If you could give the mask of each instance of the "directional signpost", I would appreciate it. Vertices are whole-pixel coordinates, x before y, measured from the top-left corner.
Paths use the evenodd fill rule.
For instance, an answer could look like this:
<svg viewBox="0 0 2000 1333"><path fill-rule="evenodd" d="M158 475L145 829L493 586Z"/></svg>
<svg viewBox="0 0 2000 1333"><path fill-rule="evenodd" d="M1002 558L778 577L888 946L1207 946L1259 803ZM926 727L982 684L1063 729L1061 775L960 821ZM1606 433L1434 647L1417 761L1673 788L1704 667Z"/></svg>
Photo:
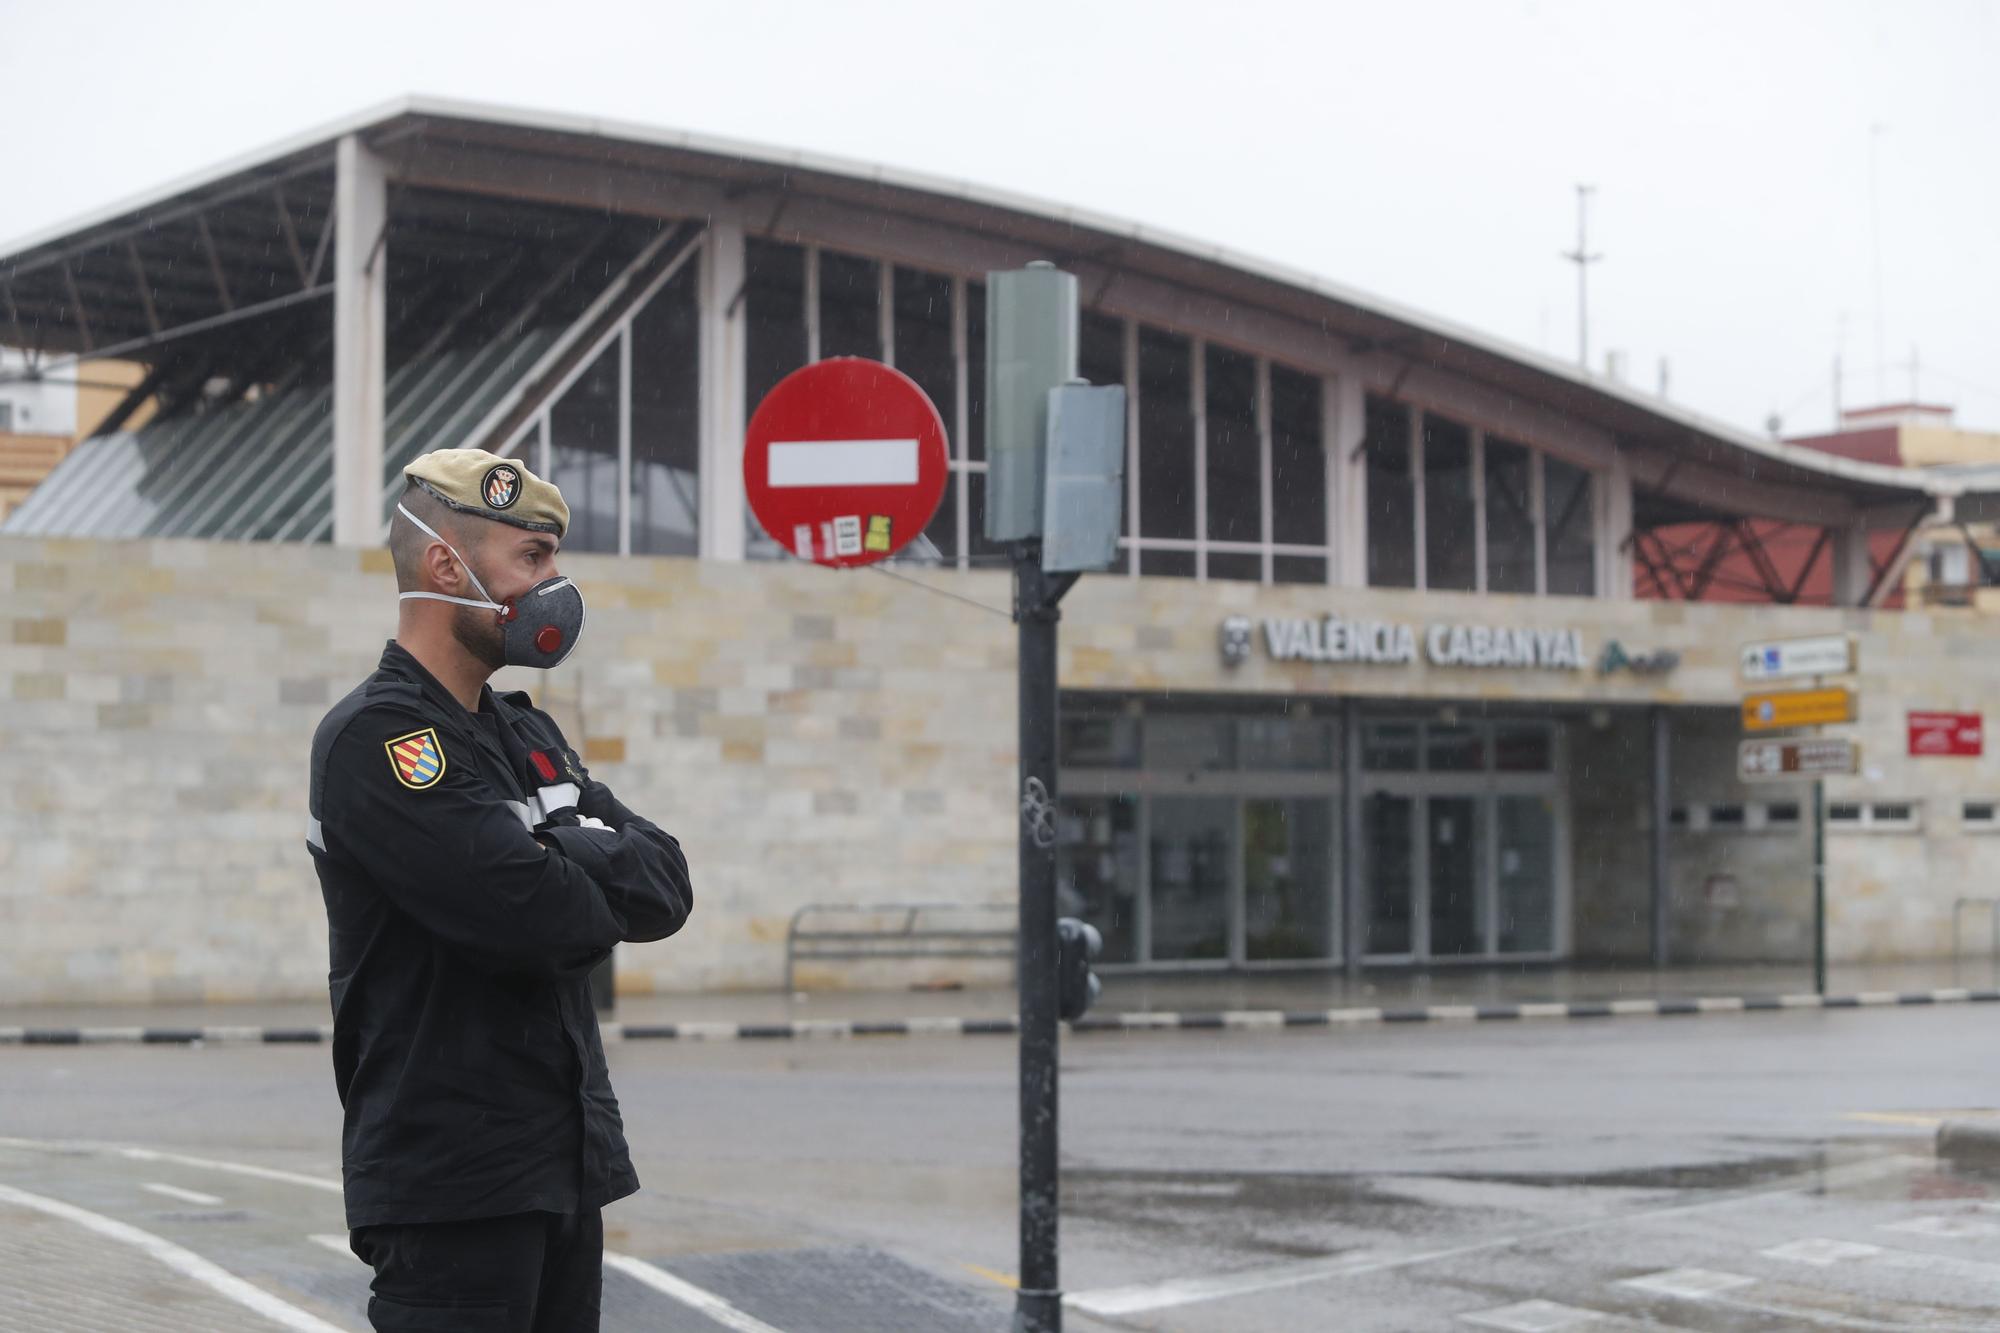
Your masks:
<svg viewBox="0 0 2000 1333"><path fill-rule="evenodd" d="M1745 731L1764 731L1853 722L1856 716L1856 697L1853 691L1844 687L1746 694L1742 704L1742 721Z"/></svg>
<svg viewBox="0 0 2000 1333"><path fill-rule="evenodd" d="M1752 740L1739 743L1738 776L1744 782L1791 780L1807 777L1851 775L1859 771L1859 746L1844 738L1814 740Z"/></svg>
<svg viewBox="0 0 2000 1333"><path fill-rule="evenodd" d="M1858 649L1854 637L1842 633L1745 645L1739 659L1742 678L1751 685L1812 681L1812 687L1746 691L1742 701L1742 725L1745 732L1758 733L1850 723L1858 717L1858 698L1852 687L1825 685L1825 677L1849 675L1858 669ZM1825 853L1824 775L1853 775L1859 768L1859 747L1847 739L1814 737L1747 740L1739 745L1738 776L1744 782L1813 779L1814 969L1816 991L1823 995L1826 988Z"/></svg>
<svg viewBox="0 0 2000 1333"><path fill-rule="evenodd" d="M1752 683L1808 677L1849 674L1856 669L1857 650L1855 640L1848 635L1830 635L1749 645L1743 649L1741 665L1744 679Z"/></svg>

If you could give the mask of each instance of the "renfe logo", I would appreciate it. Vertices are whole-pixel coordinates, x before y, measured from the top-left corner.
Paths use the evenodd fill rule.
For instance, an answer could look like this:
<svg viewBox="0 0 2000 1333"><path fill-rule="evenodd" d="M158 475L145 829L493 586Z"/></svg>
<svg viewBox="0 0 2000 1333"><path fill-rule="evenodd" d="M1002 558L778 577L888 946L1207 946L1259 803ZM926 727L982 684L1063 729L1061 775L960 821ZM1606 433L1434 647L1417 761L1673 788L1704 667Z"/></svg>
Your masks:
<svg viewBox="0 0 2000 1333"><path fill-rule="evenodd" d="M1981 713L1909 712L1907 716L1908 754L1914 757L1980 757L1983 753L1983 722Z"/></svg>

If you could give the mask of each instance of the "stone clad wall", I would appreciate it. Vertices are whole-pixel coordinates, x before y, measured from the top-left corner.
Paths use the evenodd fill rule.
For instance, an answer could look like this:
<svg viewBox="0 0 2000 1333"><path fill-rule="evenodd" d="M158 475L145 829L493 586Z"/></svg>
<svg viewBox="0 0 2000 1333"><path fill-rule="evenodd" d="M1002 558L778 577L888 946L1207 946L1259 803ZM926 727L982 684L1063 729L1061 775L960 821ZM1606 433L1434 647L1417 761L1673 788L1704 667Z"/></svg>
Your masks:
<svg viewBox="0 0 2000 1333"><path fill-rule="evenodd" d="M2000 738L1979 759L1908 758L1904 715L1912 709L2000 713L2000 620L1965 611L1894 612L1289 587L1086 578L1065 605L1064 683L1067 687L1213 693L1220 690L1397 698L1416 710L1447 701L1697 705L1730 710L1730 716L1675 710L1674 803L1809 798L1805 784L1745 785L1736 782L1737 653L1749 641L1848 632L1859 640L1860 721L1828 732L1860 740L1866 772L1827 782L1828 802L1910 800L1924 808L1920 832L1833 832L1828 839L1828 954L1839 961L1947 958L1953 950L1952 905L1962 895L2000 898L2000 877L1992 872L2000 834L1962 834L1959 808L1964 798L2000 799ZM1810 852L1806 836L1675 834L1670 865L1674 956L1680 960L1810 956ZM1609 784L1572 792L1577 947L1609 956L1643 957L1649 895L1644 846L1647 760L1641 723L1628 740L1571 727L1572 784L1586 767L1611 776ZM1425 626L1434 622L1583 632L1585 656L1593 662L1613 638L1632 654L1672 650L1681 662L1667 675L1432 666L1424 657ZM1265 617L1322 617L1329 614L1415 626L1418 660L1406 665L1272 660L1265 641ZM1255 638L1249 658L1234 669L1220 666L1218 628L1226 616L1250 617ZM1736 896L1709 896L1708 882L1721 873L1736 879Z"/></svg>
<svg viewBox="0 0 2000 1333"><path fill-rule="evenodd" d="M325 917L304 839L308 748L327 707L373 670L396 619L387 551L175 541L104 542L0 538L0 742L9 763L0 787L0 1004L313 998L325 995ZM687 560L565 556L589 599L589 627L575 662L548 673L509 668L494 686L527 689L556 716L597 777L685 843L698 892L695 918L674 940L620 950L620 986L632 990L776 986L789 914L806 901L1011 899L1015 866L1012 626L1002 617L876 575L770 565L705 565ZM961 593L1004 607L1005 579L977 573L954 581ZM844 966L818 979L829 985L869 980L868 970Z"/></svg>
<svg viewBox="0 0 2000 1333"><path fill-rule="evenodd" d="M323 712L373 668L396 617L387 552L207 542L0 539L0 1003L317 998L325 993L325 919L303 839L307 745ZM1015 876L1013 633L1005 574L922 571L916 576L983 608L868 572L577 555L563 559L590 599L590 630L576 662L551 673L503 671L495 686L530 689L622 799L683 838L699 894L692 925L675 940L620 951L620 986L637 991L776 986L789 914L811 900L1010 900ZM1063 682L1068 689L1395 697L1421 709L1442 700L1734 706L1736 647L1751 638L1850 630L1862 638L1863 739L1874 774L1829 784L1830 799L1914 799L1925 807L1924 832L1835 834L1830 840L1831 940L1835 958L1884 959L1947 955L1956 897L2000 892L1988 873L2000 836L1960 833L1959 800L2000 796L2000 749L1976 761L1904 758L1904 709L1981 709L2000 695L2000 632L1971 613L1881 613L1440 595L1089 577L1065 603ZM1676 649L1685 660L1665 678L1563 671L1270 661L1261 638L1238 668L1221 665L1217 631L1224 616L1319 616L1333 609L1352 617L1579 630L1591 659L1615 636L1632 652ZM1630 756L1632 711L1617 709L1607 730L1570 727L1577 949L1631 955L1633 906L1645 920L1644 759ZM1675 838L1676 952L1795 949L1802 879L1796 839ZM1676 801L1737 799L1730 719L1677 714ZM905 983L912 971L820 967L813 984ZM1739 881L1737 903L1700 900L1718 870Z"/></svg>

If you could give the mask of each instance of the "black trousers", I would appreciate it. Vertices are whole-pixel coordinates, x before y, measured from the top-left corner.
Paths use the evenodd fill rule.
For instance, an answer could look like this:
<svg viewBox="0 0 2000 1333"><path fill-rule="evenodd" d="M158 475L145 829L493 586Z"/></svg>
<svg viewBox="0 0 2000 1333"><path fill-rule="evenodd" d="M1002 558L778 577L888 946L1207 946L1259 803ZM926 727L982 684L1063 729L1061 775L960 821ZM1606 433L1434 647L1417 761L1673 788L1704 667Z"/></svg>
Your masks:
<svg viewBox="0 0 2000 1333"><path fill-rule="evenodd" d="M376 1271L367 1314L377 1333L598 1333L601 1294L603 1239L601 1211L591 1208L576 1214L534 1212L460 1222L370 1225L350 1232L350 1248Z"/></svg>

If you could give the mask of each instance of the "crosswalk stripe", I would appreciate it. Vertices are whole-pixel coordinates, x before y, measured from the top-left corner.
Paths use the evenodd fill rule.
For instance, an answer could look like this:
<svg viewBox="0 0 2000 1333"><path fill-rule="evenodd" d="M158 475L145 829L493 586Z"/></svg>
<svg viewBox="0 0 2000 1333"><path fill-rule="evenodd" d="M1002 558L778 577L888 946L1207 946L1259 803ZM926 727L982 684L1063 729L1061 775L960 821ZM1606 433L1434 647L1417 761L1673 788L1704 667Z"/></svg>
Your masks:
<svg viewBox="0 0 2000 1333"><path fill-rule="evenodd" d="M748 1314L722 1298L645 1261L627 1255L605 1251L604 1266L624 1273L652 1289L668 1296L737 1333L782 1333L778 1329Z"/></svg>
<svg viewBox="0 0 2000 1333"><path fill-rule="evenodd" d="M220 1197L161 1183L146 1183L141 1187L145 1190L184 1202L205 1206L217 1206L225 1201Z"/></svg>

